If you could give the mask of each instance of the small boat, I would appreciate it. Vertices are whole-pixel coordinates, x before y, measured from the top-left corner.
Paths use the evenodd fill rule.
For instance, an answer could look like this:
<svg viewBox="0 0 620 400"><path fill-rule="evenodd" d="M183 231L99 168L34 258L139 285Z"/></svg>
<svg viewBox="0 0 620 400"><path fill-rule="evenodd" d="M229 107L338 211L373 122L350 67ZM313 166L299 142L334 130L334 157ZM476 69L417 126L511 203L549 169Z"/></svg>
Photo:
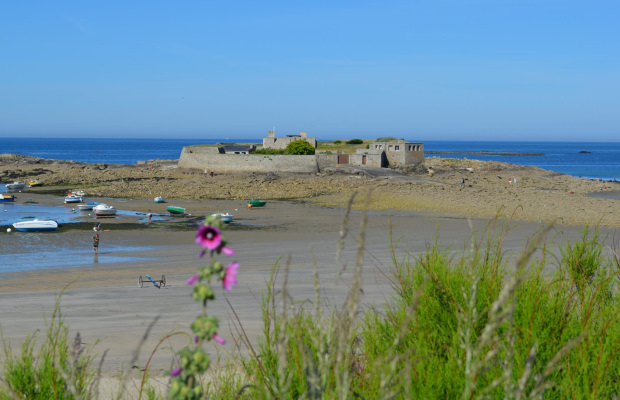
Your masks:
<svg viewBox="0 0 620 400"><path fill-rule="evenodd" d="M83 201L83 197L75 194L71 194L71 192L69 195L65 197L64 201L65 205L67 203L76 203L81 202Z"/></svg>
<svg viewBox="0 0 620 400"><path fill-rule="evenodd" d="M116 211L115 207L107 205L107 204L102 203L93 207L93 211L94 211L96 216L99 217L109 217L114 216L116 215Z"/></svg>
<svg viewBox="0 0 620 400"><path fill-rule="evenodd" d="M15 201L15 197L13 195L1 194L0 195L0 202L13 202Z"/></svg>
<svg viewBox="0 0 620 400"><path fill-rule="evenodd" d="M74 195L83 197L85 196L85 192L81 190L76 190L69 193L69 195L73 194Z"/></svg>
<svg viewBox="0 0 620 400"><path fill-rule="evenodd" d="M89 203L82 204L78 204L77 207L79 211L81 211L94 210L92 209L100 203L97 202L87 202Z"/></svg>
<svg viewBox="0 0 620 400"><path fill-rule="evenodd" d="M233 221L234 217L234 215L227 213L215 213L211 215L214 216L212 217L219 218L222 222L226 223L229 223Z"/></svg>
<svg viewBox="0 0 620 400"><path fill-rule="evenodd" d="M166 201L166 199L164 197L160 196L156 197L154 199L155 204L156 203L165 203Z"/></svg>
<svg viewBox="0 0 620 400"><path fill-rule="evenodd" d="M30 187L43 186L43 181L37 180L31 180L29 183L29 185Z"/></svg>
<svg viewBox="0 0 620 400"><path fill-rule="evenodd" d="M248 206L255 207L260 207L265 206L266 202L267 201L256 199L251 199L247 201L248 205Z"/></svg>
<svg viewBox="0 0 620 400"><path fill-rule="evenodd" d="M34 220L19 222L13 224L14 228L20 231L26 232L37 231L47 231L56 230L58 227L58 223L53 220L40 220L34 219Z"/></svg>
<svg viewBox="0 0 620 400"><path fill-rule="evenodd" d="M6 188L9 190L19 190L24 189L27 185L23 182L19 182L15 181L15 182L8 184L6 184Z"/></svg>
<svg viewBox="0 0 620 400"><path fill-rule="evenodd" d="M168 205L167 210L171 215L184 215L186 212L186 208L174 206L169 206Z"/></svg>

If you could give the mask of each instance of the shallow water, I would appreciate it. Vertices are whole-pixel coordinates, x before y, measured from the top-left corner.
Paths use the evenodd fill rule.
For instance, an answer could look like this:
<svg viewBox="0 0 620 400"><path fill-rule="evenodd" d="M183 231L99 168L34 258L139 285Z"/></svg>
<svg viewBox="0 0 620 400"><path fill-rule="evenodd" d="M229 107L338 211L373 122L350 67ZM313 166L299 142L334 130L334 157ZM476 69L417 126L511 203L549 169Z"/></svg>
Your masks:
<svg viewBox="0 0 620 400"><path fill-rule="evenodd" d="M51 205L31 203L0 203L0 225L11 225L16 222L33 219L46 220L54 220L61 224L95 221L98 219L92 210L81 211L74 205L69 204L65 205ZM146 213L127 210L117 210L117 217L121 217L125 216L132 217L142 217L138 222L147 222L147 217ZM152 221L161 221L169 219L164 215L153 214ZM104 217L108 220L116 217Z"/></svg>
<svg viewBox="0 0 620 400"><path fill-rule="evenodd" d="M40 237L38 233L20 233L20 240L31 242L24 247L36 250L23 253L5 254L0 254L0 273L21 272L48 269L80 268L97 266L101 264L125 262L132 262L149 258L124 255L122 253L143 252L151 250L151 248L145 247L119 246L107 246L96 255L93 252L92 248L88 245L70 248L66 246L42 246L37 243ZM45 251L36 251L37 248Z"/></svg>

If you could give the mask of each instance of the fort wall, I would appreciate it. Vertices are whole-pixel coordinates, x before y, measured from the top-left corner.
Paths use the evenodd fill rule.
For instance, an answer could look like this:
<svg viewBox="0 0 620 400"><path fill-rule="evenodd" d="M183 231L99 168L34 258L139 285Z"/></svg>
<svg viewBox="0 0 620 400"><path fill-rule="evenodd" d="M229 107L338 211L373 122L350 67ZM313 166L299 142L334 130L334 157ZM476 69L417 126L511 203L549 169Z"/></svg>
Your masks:
<svg viewBox="0 0 620 400"><path fill-rule="evenodd" d="M197 169L224 172L284 172L315 173L319 171L319 167L317 159L314 155L273 155L251 154L219 154L213 151L211 147L201 146L189 146L182 149L178 164L179 168Z"/></svg>

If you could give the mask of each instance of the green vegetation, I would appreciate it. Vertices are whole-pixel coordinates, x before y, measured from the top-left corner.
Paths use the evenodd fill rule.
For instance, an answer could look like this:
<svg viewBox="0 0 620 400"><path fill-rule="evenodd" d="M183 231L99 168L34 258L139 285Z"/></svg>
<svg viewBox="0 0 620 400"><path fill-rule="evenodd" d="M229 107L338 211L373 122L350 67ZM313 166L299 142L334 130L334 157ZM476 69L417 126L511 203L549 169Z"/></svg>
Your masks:
<svg viewBox="0 0 620 400"><path fill-rule="evenodd" d="M258 149L254 151L253 150L252 154L256 154L273 155L282 155L287 154L285 149Z"/></svg>
<svg viewBox="0 0 620 400"><path fill-rule="evenodd" d="M82 399L93 398L96 392L96 388L93 384L98 372L93 367L93 356L91 352L92 348L87 348L78 333L71 344L68 335L68 329L60 315L60 296L59 296L50 320L46 325L46 332L45 341L38 347L36 341L36 333L31 336L26 337L21 347L21 354L14 355L10 343L3 338L4 364L1 368L3 372L3 385L0 389L0 400L8 399L21 398L32 400L65 399Z"/></svg>
<svg viewBox="0 0 620 400"><path fill-rule="evenodd" d="M394 137L390 136L386 137L380 137L376 139L376 142L389 142L395 141L399 140Z"/></svg>
<svg viewBox="0 0 620 400"><path fill-rule="evenodd" d="M346 141L346 144L351 145L359 144L363 144L365 142L361 139L353 139Z"/></svg>
<svg viewBox="0 0 620 400"><path fill-rule="evenodd" d="M315 149L313 145L304 140L295 140L287 145L286 150L287 153L293 155L311 155L315 154Z"/></svg>
<svg viewBox="0 0 620 400"><path fill-rule="evenodd" d="M318 142L316 151L330 151L335 153L338 152L342 153L347 154L355 153L356 149L361 149L365 148L370 141L365 139L361 144L348 144L340 140L335 141L326 141Z"/></svg>
<svg viewBox="0 0 620 400"><path fill-rule="evenodd" d="M606 256L598 231L586 228L577 243L564 242L557 255L549 246L546 229L527 242L519 258L508 254L502 247L510 226L497 220L490 222L486 230L459 251L441 247L438 237L420 254L398 258L391 237L389 243L393 264L391 278L395 294L384 309L361 309L363 297L361 275L363 261L365 221L364 217L357 244L357 260L347 284L347 299L340 308L325 308L316 267L314 273L316 296L312 301L294 302L287 291L288 269L275 262L262 297L263 338L257 348L252 345L238 319L234 332L241 332L234 342L248 346L248 356L235 356L229 366L213 371L208 381L192 386L205 391L206 398L237 399L439 399L513 399L618 398L620 394L620 300L619 296L620 258L615 250ZM55 312L49 325L46 342L35 355L34 340L27 339L20 356L12 359L10 348L5 345L4 383L0 398L92 398L91 385L95 376L90 355L83 355L79 338L71 348L67 343L67 330ZM195 292L213 276L228 281L220 265L213 263L195 276ZM218 326L209 323L209 330L197 332L193 323L194 335L210 339ZM169 398L195 398L194 394L184 397L178 391ZM340 243L339 254L343 249L346 222ZM211 292L205 290L205 298L211 299ZM193 297L205 307L206 301ZM192 369L192 376L201 376Z"/></svg>

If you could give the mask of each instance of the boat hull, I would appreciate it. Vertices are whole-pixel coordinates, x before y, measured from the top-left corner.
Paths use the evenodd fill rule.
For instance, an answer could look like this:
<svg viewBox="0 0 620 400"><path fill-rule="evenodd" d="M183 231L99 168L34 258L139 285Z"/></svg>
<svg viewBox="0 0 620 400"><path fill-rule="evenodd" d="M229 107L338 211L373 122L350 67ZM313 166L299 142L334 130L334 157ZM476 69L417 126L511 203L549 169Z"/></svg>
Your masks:
<svg viewBox="0 0 620 400"><path fill-rule="evenodd" d="M171 215L183 215L186 213L186 209L182 207L173 206L169 206L168 205L167 210Z"/></svg>
<svg viewBox="0 0 620 400"><path fill-rule="evenodd" d="M83 197L79 196L66 196L64 200L65 203L78 203L83 201Z"/></svg>
<svg viewBox="0 0 620 400"><path fill-rule="evenodd" d="M154 202L157 203L166 203L166 199L160 196L155 198L154 197Z"/></svg>
<svg viewBox="0 0 620 400"><path fill-rule="evenodd" d="M93 207L93 211L94 211L96 216L99 217L112 217L116 215L116 210L113 206L109 206L106 204L100 204L98 205Z"/></svg>
<svg viewBox="0 0 620 400"><path fill-rule="evenodd" d="M11 195L0 195L0 203L10 202L14 202L15 201L15 197Z"/></svg>
<svg viewBox="0 0 620 400"><path fill-rule="evenodd" d="M249 206L256 207L260 207L265 206L266 202L267 201L255 199L251 199L247 201Z"/></svg>
<svg viewBox="0 0 620 400"><path fill-rule="evenodd" d="M15 223L14 222L13 227L19 231L25 232L44 231L52 231L58 229L58 224L56 221L46 220L38 221L40 220L34 220L32 221L27 221Z"/></svg>
<svg viewBox="0 0 620 400"><path fill-rule="evenodd" d="M219 218L221 222L227 223L227 224L232 222L234 218L234 215L227 213L216 213L211 215L214 217L215 217Z"/></svg>
<svg viewBox="0 0 620 400"><path fill-rule="evenodd" d="M91 202L91 203L82 204L78 204L77 207L79 211L83 211L94 210L92 209L100 203L95 202Z"/></svg>
<svg viewBox="0 0 620 400"><path fill-rule="evenodd" d="M26 184L21 182L13 182L15 183L6 184L7 191L8 190L20 190L25 188L26 186Z"/></svg>

